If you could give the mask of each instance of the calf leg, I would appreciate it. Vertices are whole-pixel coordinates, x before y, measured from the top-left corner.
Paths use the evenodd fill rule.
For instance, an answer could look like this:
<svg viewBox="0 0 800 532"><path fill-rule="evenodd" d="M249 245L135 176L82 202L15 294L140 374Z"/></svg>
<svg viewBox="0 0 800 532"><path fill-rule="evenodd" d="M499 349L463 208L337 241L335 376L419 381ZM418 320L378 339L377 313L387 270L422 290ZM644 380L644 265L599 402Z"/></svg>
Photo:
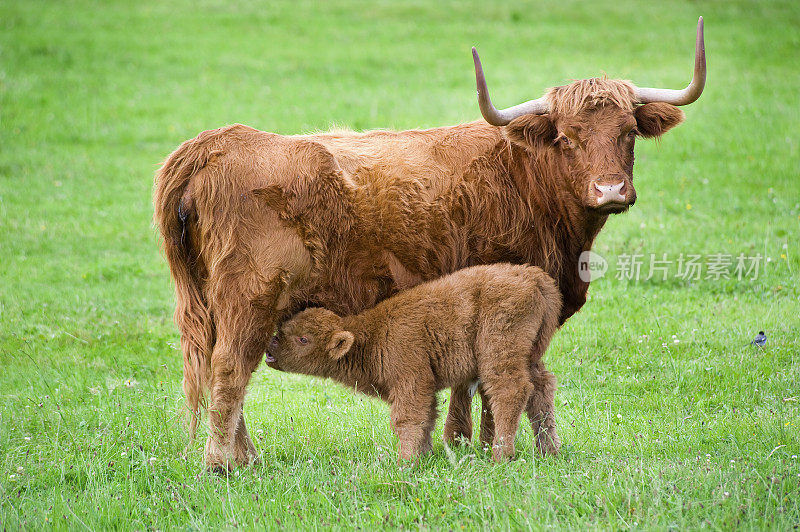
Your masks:
<svg viewBox="0 0 800 532"><path fill-rule="evenodd" d="M428 408L428 417L424 426L424 437L420 449L420 454L426 454L432 451L432 435L438 415L437 406L437 402L435 394Z"/></svg>
<svg viewBox="0 0 800 532"><path fill-rule="evenodd" d="M532 426L536 441L537 448L541 454L557 455L560 448L561 442L556 430L554 398L556 387L556 379L553 373L546 370L543 362L539 361L533 365L532 370L531 382L533 386L533 391L527 404L526 411Z"/></svg>
<svg viewBox="0 0 800 532"><path fill-rule="evenodd" d="M470 441L472 437L472 429L471 404L472 398L469 391L470 383L466 382L453 387L451 391L449 408L444 428L444 433L443 437L444 441L450 444L454 444L464 440Z"/></svg>
<svg viewBox="0 0 800 532"><path fill-rule="evenodd" d="M484 381L486 395L489 399L489 403L495 424L495 432L492 447L492 454L495 461L501 461L507 458L513 457L515 453L514 444L521 414L527 403L533 387L526 372L520 371L513 374L507 373L502 375L498 375L495 381Z"/></svg>
<svg viewBox="0 0 800 532"><path fill-rule="evenodd" d="M421 386L422 390L414 391L406 395L395 397L391 407L391 418L392 428L398 437L400 445L399 459L404 460L414 459L423 454L430 452L432 448L431 435L436 419L436 396L432 386Z"/></svg>
<svg viewBox="0 0 800 532"><path fill-rule="evenodd" d="M503 323L488 321L484 330L479 330L476 343L476 351L482 398L489 398L484 404L484 409L489 408L490 412L485 418L486 427L482 435L488 439L491 418L494 422L494 433L492 443L492 455L497 462L514 455L514 443L520 417L527 404L533 388L531 381L530 358L531 341L524 328L503 329Z"/></svg>

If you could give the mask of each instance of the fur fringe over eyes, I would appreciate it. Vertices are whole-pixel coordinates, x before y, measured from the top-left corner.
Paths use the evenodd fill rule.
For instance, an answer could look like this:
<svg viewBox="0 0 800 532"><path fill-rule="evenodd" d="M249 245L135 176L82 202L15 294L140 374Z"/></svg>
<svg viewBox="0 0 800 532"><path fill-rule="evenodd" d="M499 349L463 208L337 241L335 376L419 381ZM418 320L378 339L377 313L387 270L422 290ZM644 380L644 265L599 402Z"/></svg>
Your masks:
<svg viewBox="0 0 800 532"><path fill-rule="evenodd" d="M548 92L547 96L550 106L551 113L566 116L574 116L587 109L603 105L613 105L625 111L633 111L635 103L634 86L628 81L608 79L604 77L573 81L568 85L551 88Z"/></svg>

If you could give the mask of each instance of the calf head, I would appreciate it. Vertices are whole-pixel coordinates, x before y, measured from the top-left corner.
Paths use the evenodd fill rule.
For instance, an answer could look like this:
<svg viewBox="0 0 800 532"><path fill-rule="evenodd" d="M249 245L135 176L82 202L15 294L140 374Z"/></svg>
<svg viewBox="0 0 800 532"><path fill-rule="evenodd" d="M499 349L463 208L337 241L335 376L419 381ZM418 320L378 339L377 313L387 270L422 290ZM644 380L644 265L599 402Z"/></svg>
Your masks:
<svg viewBox="0 0 800 532"><path fill-rule="evenodd" d="M291 317L280 326L278 332L271 338L266 355L266 364L273 368L289 372L320 376L327 376L333 363L343 357L350 349L354 340L354 334L343 329L342 320L339 316L328 310L320 308L309 308Z"/></svg>
<svg viewBox="0 0 800 532"><path fill-rule="evenodd" d="M705 84L706 70L702 16L697 27L693 81L682 90L637 87L626 81L597 78L576 81L568 85L552 88L545 96L500 111L492 105L480 60L473 47L479 105L484 118L492 125L503 126L506 136L513 142L538 155L535 164L555 174L566 182L568 191L585 209L604 214L623 212L636 201L636 194L632 181L633 154L635 137L656 138L682 121L683 113L675 107L692 103L701 95ZM562 192L560 188L549 192L557 195Z"/></svg>

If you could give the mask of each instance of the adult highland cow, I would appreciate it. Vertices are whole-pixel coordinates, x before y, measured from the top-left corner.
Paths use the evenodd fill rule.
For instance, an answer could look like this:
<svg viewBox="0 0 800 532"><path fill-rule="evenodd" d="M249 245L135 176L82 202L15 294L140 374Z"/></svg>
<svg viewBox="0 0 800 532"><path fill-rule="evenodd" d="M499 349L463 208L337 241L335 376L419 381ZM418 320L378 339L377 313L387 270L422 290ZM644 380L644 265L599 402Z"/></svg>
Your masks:
<svg viewBox="0 0 800 532"><path fill-rule="evenodd" d="M579 254L589 249L609 214L625 211L637 199L632 180L635 138L656 138L681 122L684 114L677 107L698 99L706 82L702 18L698 22L694 77L684 90L638 88L625 81L593 78L550 89L545 96L502 111L492 107L478 56L473 50L481 111L486 121L420 131L317 134L287 137L237 125L202 133L173 151L155 177L155 216L176 288L176 314L184 360L184 391L193 414L192 433L201 407L208 405L210 430L204 457L209 468L225 468L254 461L257 455L241 414L246 386L260 361L278 320L307 306L322 306L342 315L362 311L393 293L467 266L499 262L539 265L556 280L563 297L562 323L585 303L588 286L578 275ZM533 369L535 389L527 410L541 421L540 442L548 452L557 453L558 441L553 420L555 378L541 365ZM444 437L471 436L470 393L466 387L453 390ZM483 414L482 437L492 432L492 418Z"/></svg>

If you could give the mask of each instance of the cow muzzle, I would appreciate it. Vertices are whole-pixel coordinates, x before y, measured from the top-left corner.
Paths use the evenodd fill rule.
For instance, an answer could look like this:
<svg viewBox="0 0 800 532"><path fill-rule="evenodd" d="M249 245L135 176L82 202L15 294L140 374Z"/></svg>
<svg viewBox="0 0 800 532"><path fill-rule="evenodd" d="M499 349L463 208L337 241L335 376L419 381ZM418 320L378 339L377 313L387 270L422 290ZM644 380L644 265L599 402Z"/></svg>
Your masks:
<svg viewBox="0 0 800 532"><path fill-rule="evenodd" d="M615 177L614 179L606 180L595 180L590 186L589 194L590 200L590 206L604 214L617 213L622 212L626 210L635 203L636 197L635 191L628 179L620 177Z"/></svg>

